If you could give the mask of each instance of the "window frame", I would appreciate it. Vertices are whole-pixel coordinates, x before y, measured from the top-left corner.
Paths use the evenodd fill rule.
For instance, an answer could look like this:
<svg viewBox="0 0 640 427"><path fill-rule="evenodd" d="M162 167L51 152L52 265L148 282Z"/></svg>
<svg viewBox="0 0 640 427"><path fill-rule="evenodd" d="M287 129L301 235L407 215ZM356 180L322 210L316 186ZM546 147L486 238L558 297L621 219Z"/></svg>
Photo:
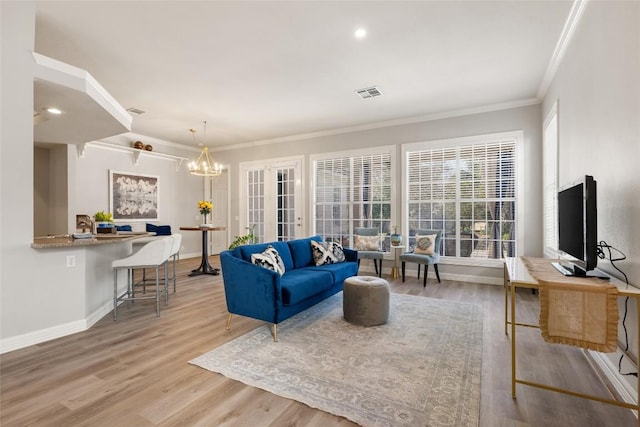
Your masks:
<svg viewBox="0 0 640 427"><path fill-rule="evenodd" d="M417 151L426 150L455 148L469 146L490 141L498 142L513 140L515 144L515 159L514 163L515 171L515 196L516 256L521 256L525 245L524 226L524 220L525 204L523 198L519 196L524 193L524 181L523 176L524 170L523 147L524 131L516 131L502 132L424 141L402 144L401 150L402 160L402 199L401 204L402 208L403 240L409 243L409 172L408 168L409 160L409 154ZM444 264L450 264L489 267L500 267L503 263L502 259L475 258L467 257L443 256L440 262ZM459 195L456 194L456 206L459 206ZM457 208L456 221L459 221L459 212Z"/></svg>
<svg viewBox="0 0 640 427"><path fill-rule="evenodd" d="M318 161L347 158L351 160L365 156L376 155L389 155L390 163L390 169L389 173L390 179L390 194L389 198L390 212L390 227L397 223L397 187L396 166L397 162L396 149L396 145L385 145L361 149L355 149L314 154L310 156L309 178L311 193L309 209L311 220L311 228L312 234L319 234L317 227L316 207L317 195L316 169ZM349 202L349 245L344 247L353 247L354 221L352 217L354 199ZM391 231L385 237L385 243L382 247L388 246ZM390 252L385 252L385 257L390 256Z"/></svg>
<svg viewBox="0 0 640 427"><path fill-rule="evenodd" d="M542 165L542 187L543 195L542 199L543 211L542 219L543 223L543 255L548 258L557 258L558 254L558 209L557 204L558 188L559 140L559 131L558 100L552 106L543 124Z"/></svg>

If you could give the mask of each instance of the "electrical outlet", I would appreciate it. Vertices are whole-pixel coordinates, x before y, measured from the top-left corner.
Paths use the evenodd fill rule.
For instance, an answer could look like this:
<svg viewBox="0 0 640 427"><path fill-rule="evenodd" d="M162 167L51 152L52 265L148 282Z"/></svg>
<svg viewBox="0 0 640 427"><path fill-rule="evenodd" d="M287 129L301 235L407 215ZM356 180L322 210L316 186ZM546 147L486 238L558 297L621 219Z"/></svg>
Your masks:
<svg viewBox="0 0 640 427"><path fill-rule="evenodd" d="M67 255L66 260L66 267L75 267L76 265L76 259L75 255Z"/></svg>

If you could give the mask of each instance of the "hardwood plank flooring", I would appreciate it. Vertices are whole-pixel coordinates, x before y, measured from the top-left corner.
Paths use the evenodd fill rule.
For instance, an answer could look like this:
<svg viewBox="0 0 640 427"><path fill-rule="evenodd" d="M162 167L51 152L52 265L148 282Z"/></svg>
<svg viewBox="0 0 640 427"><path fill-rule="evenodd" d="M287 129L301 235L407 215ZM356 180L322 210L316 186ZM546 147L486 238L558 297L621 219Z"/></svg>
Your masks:
<svg viewBox="0 0 640 427"><path fill-rule="evenodd" d="M117 322L109 314L87 331L0 355L0 426L18 426L280 426L355 426L352 422L190 365L188 361L257 327L265 327L261 321L234 316L230 332L225 331L226 309L221 276L186 276L198 263L198 259L182 259L178 265L178 292L170 295L170 306L161 305L161 318L156 318L154 301L139 301L119 309ZM502 287L450 281L437 282L431 278L424 289L421 279L408 278L404 284L400 280L390 281L393 292L475 303L483 306L484 316L480 427L507 426L637 426L637 420L630 410L519 385L516 399L511 399L510 372L510 341L504 333L503 314L503 292ZM611 397L580 349L544 343L536 329L520 328L518 332L519 376L606 397ZM524 290L518 294L518 320L536 323L538 297ZM218 264L218 257L211 257L212 264Z"/></svg>

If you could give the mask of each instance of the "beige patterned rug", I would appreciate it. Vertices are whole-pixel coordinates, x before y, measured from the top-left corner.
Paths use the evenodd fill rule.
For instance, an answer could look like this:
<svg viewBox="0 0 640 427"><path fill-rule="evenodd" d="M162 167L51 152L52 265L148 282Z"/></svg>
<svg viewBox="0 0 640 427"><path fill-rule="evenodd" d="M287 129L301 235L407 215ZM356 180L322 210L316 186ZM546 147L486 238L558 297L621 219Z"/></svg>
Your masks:
<svg viewBox="0 0 640 427"><path fill-rule="evenodd" d="M342 317L342 292L280 324L278 328L279 342L274 343L268 326L260 327L195 359L191 363L250 385L348 419L364 426L478 426L479 413L482 343L482 308L476 305L408 295L392 294L390 316L387 324L374 327L359 327L347 323Z"/></svg>

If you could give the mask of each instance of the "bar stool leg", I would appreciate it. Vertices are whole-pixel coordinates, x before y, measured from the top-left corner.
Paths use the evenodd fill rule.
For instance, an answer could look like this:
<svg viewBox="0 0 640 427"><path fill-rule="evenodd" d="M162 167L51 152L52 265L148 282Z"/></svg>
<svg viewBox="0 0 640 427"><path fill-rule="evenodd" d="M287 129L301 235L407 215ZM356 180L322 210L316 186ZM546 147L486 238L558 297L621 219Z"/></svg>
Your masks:
<svg viewBox="0 0 640 427"><path fill-rule="evenodd" d="M117 302L118 298L117 293L117 274L118 270L114 268L114 300L113 298L114 304L114 321L118 320L117 319Z"/></svg>
<svg viewBox="0 0 640 427"><path fill-rule="evenodd" d="M160 315L160 295L159 290L160 292L159 285L159 272L160 274L159 266L156 266L156 309L157 317L161 316Z"/></svg>

